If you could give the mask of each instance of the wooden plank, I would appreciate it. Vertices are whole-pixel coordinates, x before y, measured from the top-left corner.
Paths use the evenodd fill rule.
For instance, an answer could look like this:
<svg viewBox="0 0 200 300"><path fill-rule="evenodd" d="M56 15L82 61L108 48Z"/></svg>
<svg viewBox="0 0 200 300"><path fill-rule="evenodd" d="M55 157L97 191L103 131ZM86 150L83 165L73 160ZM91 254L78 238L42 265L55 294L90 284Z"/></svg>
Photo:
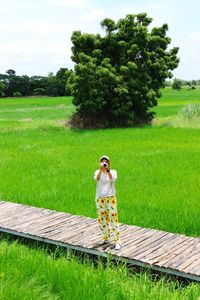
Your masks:
<svg viewBox="0 0 200 300"><path fill-rule="evenodd" d="M175 246L176 242L176 237L173 235L175 234L168 233L150 245L151 246L140 253L142 254L135 255L133 256L137 259L147 259L149 260L153 255L154 259L161 256L164 252L165 255L166 251L166 245L171 249L174 244Z"/></svg>
<svg viewBox="0 0 200 300"><path fill-rule="evenodd" d="M42 210L38 212L39 211L35 211L35 209L29 209L21 207L17 212L15 211L11 214L7 216L5 213L5 218L1 218L0 220L0 224L5 225L5 226L9 224L10 225L12 225L13 222L14 224L23 218L27 219L30 218L35 215L42 215Z"/></svg>
<svg viewBox="0 0 200 300"><path fill-rule="evenodd" d="M172 263L172 266L173 264L174 268L177 268L183 271L185 271L185 268L192 264L197 257L197 259L200 258L200 244L199 247L196 247L196 245L194 245L194 243L190 242L190 244L192 243L192 246L188 245L189 248L185 248L187 249L183 252L185 253L180 253L182 254L180 258L180 256L178 257L177 255L177 259L176 263ZM187 252L190 251L190 253ZM181 258L183 259L180 259Z"/></svg>
<svg viewBox="0 0 200 300"><path fill-rule="evenodd" d="M35 210L25 209L23 207L19 207L17 211L15 210L12 211L14 212L7 214L5 214L3 218L2 216L0 219L0 224L5 225L3 226L11 225L13 221L14 223L16 219L17 220L21 217L27 214L28 215L32 213L33 214L38 214L36 215L40 214L39 212L35 212Z"/></svg>
<svg viewBox="0 0 200 300"><path fill-rule="evenodd" d="M77 222L78 223L73 222L73 223L68 222L68 220L64 220L58 225L55 224L55 225L50 228L52 229L47 232L39 231L38 229L37 233L33 232L35 234L37 234L41 236L47 236L45 237L55 236L61 232L63 232L65 229L65 232L67 232L71 230L71 228L75 229L76 227L79 228L79 223ZM86 226L88 226L87 224Z"/></svg>
<svg viewBox="0 0 200 300"><path fill-rule="evenodd" d="M74 227L74 225L78 224L79 226L79 228L80 230L82 225L86 224L84 225L90 226L90 224L83 223L81 226L80 224L79 222L74 223L76 222L70 223L72 222L68 223L69 222L65 223L62 225L63 229L67 230L68 232L72 226L73 229ZM50 233L51 235L52 231L52 228L51 230L47 232L47 234ZM58 228L57 226L56 228Z"/></svg>
<svg viewBox="0 0 200 300"><path fill-rule="evenodd" d="M141 240L147 238L143 236L142 233L146 233L145 232L141 230L141 236L137 235L129 234L128 237L127 235L125 240L122 236L121 239L123 242L123 247L120 251L120 256L125 256L127 251L128 248L129 250L130 245L134 244L132 243L136 244L140 243ZM117 252L119 253L118 250Z"/></svg>
<svg viewBox="0 0 200 300"><path fill-rule="evenodd" d="M123 249L126 245L130 243L130 241L129 237L133 235L134 231L136 235L136 233L137 232L143 232L147 230L148 229L145 229L141 227L132 226L134 227L132 229L131 226L129 226L123 230L120 230L121 234L121 238L123 241L123 246L124 244ZM135 235L135 240L136 238L136 237ZM112 233L112 228L111 231Z"/></svg>
<svg viewBox="0 0 200 300"><path fill-rule="evenodd" d="M139 240L145 237L143 236L148 233L148 229L144 228L140 228L133 230L130 228L129 233L126 233L123 238L124 245L127 246L134 241L135 243Z"/></svg>
<svg viewBox="0 0 200 300"><path fill-rule="evenodd" d="M153 261L152 263L159 265L161 265L167 267L167 263L174 257L177 255L173 253L175 252L174 251L179 247L183 245L182 244L186 241L185 240L183 237L177 241L169 248L163 253L165 254L162 254L153 259Z"/></svg>
<svg viewBox="0 0 200 300"><path fill-rule="evenodd" d="M75 243L81 245L85 239L89 239L89 233L92 234L97 229L98 229L96 225L97 224L92 224L94 225L87 227L89 226L80 229L78 233L78 235L73 235L73 236L69 241L69 242L74 244Z"/></svg>
<svg viewBox="0 0 200 300"><path fill-rule="evenodd" d="M149 253L147 258L145 258L145 262L146 261L151 264L157 262L158 260L159 259L166 255L168 255L168 251L172 251L173 247L175 247L179 244L183 242L183 237L178 235L174 235L166 242L168 243L163 243L162 245L158 245L158 247L153 250L153 251Z"/></svg>
<svg viewBox="0 0 200 300"><path fill-rule="evenodd" d="M99 232L94 232L87 241L85 240L83 244L84 244L84 247L91 249L95 248L99 248L97 246L97 242L100 241L101 241L101 233Z"/></svg>
<svg viewBox="0 0 200 300"><path fill-rule="evenodd" d="M98 232L95 231L90 234L91 235L85 236L79 241L75 241L76 245L81 245L79 246L83 245L81 246L85 247L93 248L97 245L94 245L94 242L96 242L96 243L101 240L101 234L102 233ZM110 242L111 244L111 240L110 238Z"/></svg>
<svg viewBox="0 0 200 300"><path fill-rule="evenodd" d="M125 239L128 235L132 234L136 234L140 232L147 231L147 228L140 227L136 226L132 227L133 226L129 226L123 231L124 233L124 241L126 241Z"/></svg>
<svg viewBox="0 0 200 300"><path fill-rule="evenodd" d="M169 233L165 232L161 232L154 230L156 231L151 232L151 234L144 240L139 244L141 245L134 245L134 248L138 249L136 250L138 251L134 251L134 255L141 254L141 249L144 250L149 249L149 245L150 246L156 242L157 244L158 240L160 244L160 239L167 235Z"/></svg>
<svg viewBox="0 0 200 300"><path fill-rule="evenodd" d="M165 232L166 233L160 233L155 234L155 236L149 238L143 242L142 241L140 245L136 245L130 249L129 257L134 257L134 259L139 259L142 257L148 256L146 255L149 253L150 253L156 248L160 247L161 242L165 241L170 239L171 235Z"/></svg>
<svg viewBox="0 0 200 300"><path fill-rule="evenodd" d="M51 237L57 240L62 240L64 242L66 241L70 243L70 238L74 237L75 235L79 234L79 230L80 230L79 226L69 225L71 226L67 226L67 230L64 234L62 230L60 231L61 235L60 237L56 232L56 235L54 231L53 236L51 235L53 234L47 235L45 236ZM89 227L87 226L89 225L85 225L85 226L81 229Z"/></svg>
<svg viewBox="0 0 200 300"><path fill-rule="evenodd" d="M31 231L31 232L35 234L40 233L44 231L45 232L49 230L50 230L50 228L54 227L59 224L63 222L70 223L77 219L74 215L74 217L62 216L62 217L58 215L52 214L54 215L52 215L48 217L43 219L44 220L39 220L39 221L34 223L34 226L32 226Z"/></svg>
<svg viewBox="0 0 200 300"><path fill-rule="evenodd" d="M7 202L6 205L1 206L0 209L0 217L2 213L5 214L5 212L10 213L15 213L21 210L22 209L26 210L30 210L34 209L34 210L39 212L41 210L45 210L42 208L31 206L29 206L17 203Z"/></svg>
<svg viewBox="0 0 200 300"><path fill-rule="evenodd" d="M80 233L77 230L77 228L71 227L69 232L67 231L63 231L62 229L54 232L50 234L44 236L50 239L53 239L57 241L61 241L61 240L65 242L70 243L69 241L70 237Z"/></svg>
<svg viewBox="0 0 200 300"><path fill-rule="evenodd" d="M154 237L149 240L146 246L145 244L142 250L138 246L138 254L136 250L136 252L134 252L134 256L139 258L139 259L148 255L153 252L159 250L157 249L161 249L163 245L164 245L173 239L174 239L174 234L162 231L161 233L160 231L160 235L158 234L154 239Z"/></svg>
<svg viewBox="0 0 200 300"><path fill-rule="evenodd" d="M51 229L54 229L50 231L46 233L47 232L43 233L47 236L50 236L56 234L57 230L59 232L63 230L64 228L68 233L71 229L75 229L78 225L79 228L79 224L80 224L78 220L76 220L72 222L68 222L68 220L66 220L64 224L61 224L61 227L55 227L55 226Z"/></svg>
<svg viewBox="0 0 200 300"><path fill-rule="evenodd" d="M184 246L188 244L188 243L187 239L185 239L181 237L180 239L177 239L170 245L171 246L166 249L165 248L164 254L160 254L156 256L157 261L161 262L163 258L165 260L167 259L164 257L171 255L176 255L175 252L178 248L180 252L181 251L184 250ZM181 249L183 250L180 250Z"/></svg>
<svg viewBox="0 0 200 300"><path fill-rule="evenodd" d="M8 209L11 208L19 206L19 204L15 203L13 205L13 202L3 202L5 203L1 204L1 210L6 209L10 210Z"/></svg>
<svg viewBox="0 0 200 300"><path fill-rule="evenodd" d="M2 213L4 217L5 216L7 212L8 215L16 215L20 213L22 211L26 212L31 211L32 211L36 212L41 213L41 211L51 211L53 210L49 210L35 207L31 206L25 206L21 204L14 205L10 204L9 205L9 210L8 208L2 209L1 207L0 214L0 218Z"/></svg>
<svg viewBox="0 0 200 300"><path fill-rule="evenodd" d="M97 250L99 245L97 245L97 241L98 243L101 239L101 235L98 233L94 233L90 238L89 240L84 240L83 245L83 247L90 249L94 249L96 248Z"/></svg>
<svg viewBox="0 0 200 300"><path fill-rule="evenodd" d="M188 243L187 239L179 248L179 249L174 251L175 256L170 262L170 267L175 268L173 269L179 268L180 265L186 261L189 257L189 254L190 252L192 256L195 249L196 240L190 240Z"/></svg>
<svg viewBox="0 0 200 300"><path fill-rule="evenodd" d="M138 247L136 246L142 243L142 242L146 242L148 238L151 238L153 234L153 231L151 231L148 229L145 230L139 234L140 230L137 235L135 235L129 236L129 242L125 244L126 248L122 247L124 248L120 251L120 256L126 256L128 252L129 254L131 250L131 248ZM131 245L131 247L126 247L129 245Z"/></svg>
<svg viewBox="0 0 200 300"><path fill-rule="evenodd" d="M198 264L196 266L191 268L187 273L189 274L193 274L199 276L200 274L200 263L199 259L197 260Z"/></svg>
<svg viewBox="0 0 200 300"><path fill-rule="evenodd" d="M181 255L182 256L185 250L186 249L191 245L193 248L193 240L188 240L187 236L186 238L182 237L179 242L165 252L169 253L167 254L172 254L177 256L177 257Z"/></svg>
<svg viewBox="0 0 200 300"><path fill-rule="evenodd" d="M62 232L58 235L55 235L54 239L58 241L66 242L72 244L76 243L77 240L75 239L78 237L80 237L80 232L75 229L71 231L70 230L70 234L65 234L67 233Z"/></svg>
<svg viewBox="0 0 200 300"><path fill-rule="evenodd" d="M200 282L200 239L153 229L119 223L120 236L123 242L123 247L119 250L112 249L114 245L112 226L110 227L111 233L110 243L103 245L97 245L97 242L101 240L101 232L97 218L93 218L71 214L64 212L59 212L45 208L39 208L12 202L0 201L0 231L5 232L19 236L24 236L32 239L39 240L72 249L77 249L84 252L107 257L111 252L114 258L123 261L127 261L132 264L140 266L144 266L151 269L196 280Z"/></svg>
<svg viewBox="0 0 200 300"><path fill-rule="evenodd" d="M56 219L51 222L47 222L49 223L45 225L47 226L44 226L38 230L34 231L34 233L40 233L47 234L53 231L54 230L64 226L67 226L69 224L74 225L78 223L78 219L76 218L64 218L64 216L61 220L61 218Z"/></svg>
<svg viewBox="0 0 200 300"><path fill-rule="evenodd" d="M140 246L144 243L147 243L148 240L151 240L151 236L147 236L149 237L144 237L140 239L139 238L136 242L134 239L130 241L130 242L126 248L126 250L123 246L122 251L120 250L119 252L117 251L120 256L127 257L134 257L134 251L138 251L138 248L140 248L141 250L142 246Z"/></svg>
<svg viewBox="0 0 200 300"><path fill-rule="evenodd" d="M123 230L120 230L121 234L121 238L122 236L123 238L124 245L129 242L129 237L133 235L134 233L136 238L136 235L145 231L146 231L146 229L139 227L135 227L133 228L129 227L127 228L126 229L122 231Z"/></svg>
<svg viewBox="0 0 200 300"><path fill-rule="evenodd" d="M200 264L200 254L198 250L198 253L195 254L191 257L190 262L186 267L187 268L183 268L183 271L187 273L191 273L192 269L193 269L198 265Z"/></svg>
<svg viewBox="0 0 200 300"><path fill-rule="evenodd" d="M21 219L20 222L16 223L15 225L11 225L10 227L15 230L18 230L23 231L27 229L28 228L33 228L34 224L38 224L39 220L41 221L43 220L47 220L47 219L52 217L55 214L52 212L43 212L40 214L38 213L33 215L29 220L25 219Z"/></svg>
<svg viewBox="0 0 200 300"><path fill-rule="evenodd" d="M48 220L53 218L53 217L55 218L63 216L58 213L56 213L53 211L43 210L41 214L36 214L39 215L38 222L39 222L40 220L41 224L50 221ZM28 219L28 221L32 222L33 219L28 218L30 217L26 218L26 215L24 219L26 219L24 220ZM66 217L69 217L67 216L63 215ZM19 223L18 223L19 225L21 224ZM22 221L23 223L23 218ZM34 219L35 221L35 218Z"/></svg>
<svg viewBox="0 0 200 300"><path fill-rule="evenodd" d="M23 207L22 205L14 206L12 204L8 204L7 206L0 207L0 218L6 216L4 215L9 215L11 212L11 214L16 212L17 211L23 209L23 210L30 209L34 209L30 207Z"/></svg>

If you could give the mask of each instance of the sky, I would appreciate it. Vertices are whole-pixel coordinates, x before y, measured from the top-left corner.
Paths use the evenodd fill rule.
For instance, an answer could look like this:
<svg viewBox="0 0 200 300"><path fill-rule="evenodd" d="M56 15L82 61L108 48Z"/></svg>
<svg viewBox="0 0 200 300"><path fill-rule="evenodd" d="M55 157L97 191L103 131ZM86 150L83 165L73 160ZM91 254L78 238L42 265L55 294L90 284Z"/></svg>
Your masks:
<svg viewBox="0 0 200 300"><path fill-rule="evenodd" d="M200 0L131 0L92 0L0 0L0 73L4 73L9 69L14 69L18 75L46 75L50 72L56 73L62 66L72 70L74 65L71 59L71 35L74 30L79 30L82 32L104 34L99 23L105 18L110 18L116 21L124 17L128 14L134 14L146 12L153 20L150 28L167 23L169 27L167 34L172 40L169 48L176 46L180 48L178 55L180 62L178 68L172 72L174 77L186 80L200 79L200 20L199 16L200 6Z"/></svg>

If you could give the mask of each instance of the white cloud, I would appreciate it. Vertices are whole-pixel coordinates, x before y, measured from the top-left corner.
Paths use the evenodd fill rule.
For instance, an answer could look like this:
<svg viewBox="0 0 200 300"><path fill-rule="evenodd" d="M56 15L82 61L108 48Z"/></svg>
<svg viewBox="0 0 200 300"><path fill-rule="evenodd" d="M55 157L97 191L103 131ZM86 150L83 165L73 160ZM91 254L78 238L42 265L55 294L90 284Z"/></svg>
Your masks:
<svg viewBox="0 0 200 300"><path fill-rule="evenodd" d="M178 47L179 46L180 47L178 55L180 59L179 67L173 72L175 77L181 78L187 80L196 79L200 79L200 55L199 57L200 49L200 32L193 32L186 35L184 35L184 38L180 40Z"/></svg>
<svg viewBox="0 0 200 300"><path fill-rule="evenodd" d="M105 17L105 13L103 9L96 9L92 10L82 16L81 16L80 20L83 21L92 21L101 19L104 15Z"/></svg>
<svg viewBox="0 0 200 300"><path fill-rule="evenodd" d="M173 39L169 47L179 46L180 50L178 54L180 61L179 67L173 72L176 76L183 79L200 78L200 31L195 31L198 26L199 21L198 17L197 0L196 5L191 5L185 1L175 0L140 0L135 1L127 0L114 2L114 1L107 2L98 0L32 0L7 0L2 2L0 14L1 18L0 37L0 68L2 73L9 68L14 68L18 74L47 74L48 71L54 71L63 66L73 67L71 59L71 35L73 30L80 30L83 32L104 34L99 21L107 17L117 21L120 18L124 18L126 14L135 14L143 12L147 12L148 16L154 19L150 27L159 26L165 23L169 23L169 30L168 35Z"/></svg>
<svg viewBox="0 0 200 300"><path fill-rule="evenodd" d="M16 70L18 74L37 74L46 75L50 71L56 72L61 67L71 67L72 64L70 60L71 52L71 44L70 37L72 28L70 28L61 24L57 24L57 25L46 23L46 25L30 23L26 26L18 25L15 28L11 25L2 27L0 30L0 66L1 72L5 72L6 70L11 68Z"/></svg>
<svg viewBox="0 0 200 300"><path fill-rule="evenodd" d="M80 8L87 7L89 4L90 3L86 0L46 0L46 3L51 5L64 7L73 8Z"/></svg>
<svg viewBox="0 0 200 300"><path fill-rule="evenodd" d="M200 32L194 32L189 35L189 40L192 42L196 43L200 43Z"/></svg>
<svg viewBox="0 0 200 300"><path fill-rule="evenodd" d="M16 41L25 40L31 37L33 33L30 31L26 30L22 31L14 29L8 30L10 29L5 29L1 28L0 31L0 45L5 42L8 42L14 40Z"/></svg>
<svg viewBox="0 0 200 300"><path fill-rule="evenodd" d="M23 37L26 38L30 38L32 34L33 35L37 36L49 34L62 33L71 33L74 29L78 27L76 23L64 24L59 24L47 22L33 23L30 23L32 22L26 24L26 26L23 24L18 23L15 27L11 24L3 26L0 27L0 35L2 39L10 40L14 38L19 38Z"/></svg>
<svg viewBox="0 0 200 300"><path fill-rule="evenodd" d="M126 14L130 14L147 13L148 17L152 17L153 18L152 25L149 27L155 26L159 26L166 22L166 23L170 23L172 24L174 20L177 16L177 14L179 15L178 11L174 9L173 4L171 1L165 0L160 1L156 0L157 1L150 1L136 5L135 6L134 1L132 5L124 5L116 9L117 15L118 18L120 14L123 18Z"/></svg>

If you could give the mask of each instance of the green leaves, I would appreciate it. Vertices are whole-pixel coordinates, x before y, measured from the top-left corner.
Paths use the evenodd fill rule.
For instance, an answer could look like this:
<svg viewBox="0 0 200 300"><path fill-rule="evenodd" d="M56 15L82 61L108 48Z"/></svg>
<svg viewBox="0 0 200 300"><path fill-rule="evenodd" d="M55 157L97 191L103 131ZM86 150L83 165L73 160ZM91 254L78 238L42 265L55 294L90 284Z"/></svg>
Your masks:
<svg viewBox="0 0 200 300"><path fill-rule="evenodd" d="M94 34L82 33L78 31L73 32L71 40L73 44L72 51L73 53L72 58L75 63L75 71L68 80L67 86L72 91L74 96L74 104L77 105L77 112L92 119L97 117L105 121L105 114L110 124L122 125L133 124L138 120L141 122L150 122L154 114L149 112L148 109L157 104L157 98L161 96L160 89L164 84L166 78L172 76L171 71L177 67L179 62L177 55L178 51L177 47L167 50L171 40L166 34L169 25L164 24L160 27L148 31L148 25L152 22L152 18L147 17L146 13L137 15L130 14L116 22L108 18L102 20L101 25L106 31L106 35L102 38L100 34Z"/></svg>
<svg viewBox="0 0 200 300"><path fill-rule="evenodd" d="M100 22L102 28L105 29L106 33L108 34L115 30L117 28L115 22L111 19L107 18Z"/></svg>

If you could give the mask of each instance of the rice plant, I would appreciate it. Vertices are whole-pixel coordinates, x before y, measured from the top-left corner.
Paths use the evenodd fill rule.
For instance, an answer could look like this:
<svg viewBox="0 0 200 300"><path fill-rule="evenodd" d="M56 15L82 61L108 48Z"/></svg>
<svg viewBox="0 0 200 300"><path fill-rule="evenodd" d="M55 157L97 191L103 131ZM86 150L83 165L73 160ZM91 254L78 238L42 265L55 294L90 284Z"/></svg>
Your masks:
<svg viewBox="0 0 200 300"><path fill-rule="evenodd" d="M188 121L200 122L200 104L195 103L192 103L185 105L179 110L177 114L179 119L183 120Z"/></svg>

